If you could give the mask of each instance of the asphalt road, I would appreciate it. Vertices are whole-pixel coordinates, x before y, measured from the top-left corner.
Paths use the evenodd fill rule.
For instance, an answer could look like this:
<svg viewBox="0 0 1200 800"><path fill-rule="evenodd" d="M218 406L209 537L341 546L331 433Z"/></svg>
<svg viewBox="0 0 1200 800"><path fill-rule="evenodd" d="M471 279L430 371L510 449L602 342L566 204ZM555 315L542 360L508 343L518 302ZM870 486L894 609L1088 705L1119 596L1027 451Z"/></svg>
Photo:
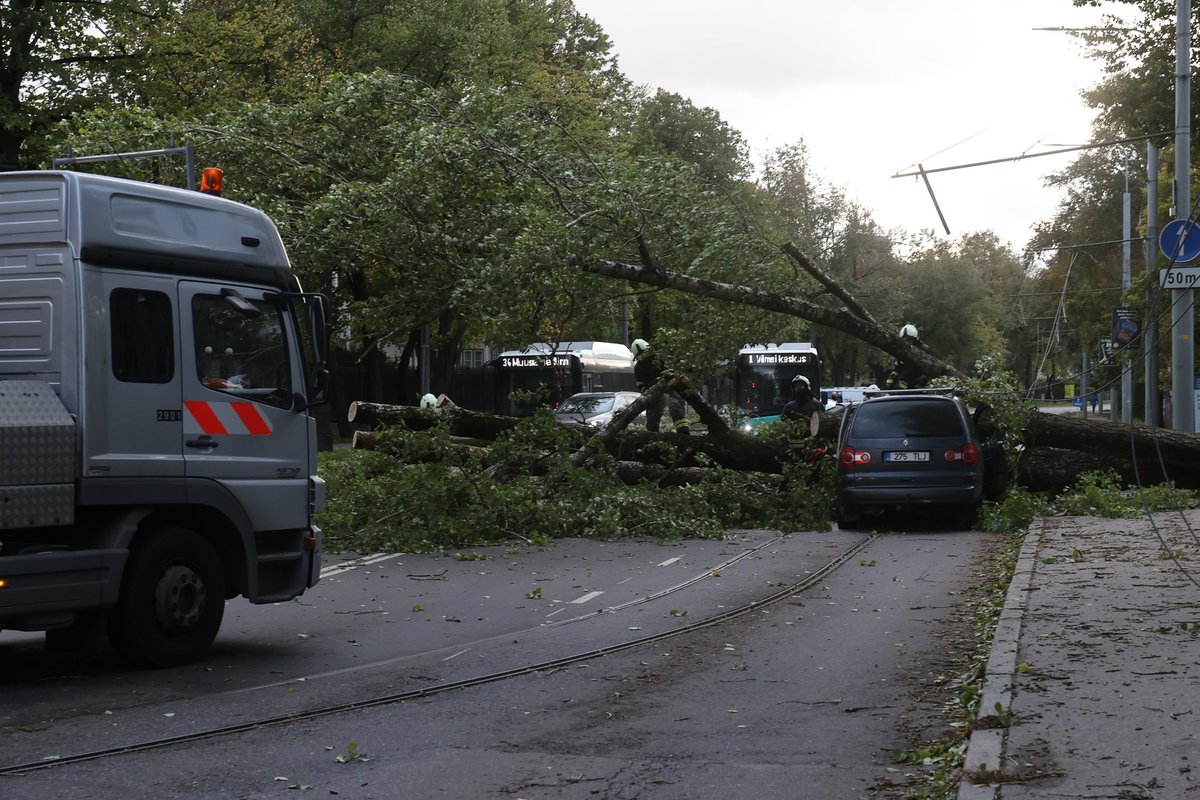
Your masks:
<svg viewBox="0 0 1200 800"><path fill-rule="evenodd" d="M234 601L212 654L199 664L173 670L131 671L111 660L84 667L45 651L31 635L0 633L0 767L43 761L380 697L538 664L539 670L470 687L160 748L0 777L0 797L246 798L295 797L296 793L357 798L821 798L902 797L907 779L889 755L937 717L938 685L971 633L959 599L989 543L986 534L939 531L890 533L872 540L847 532L778 534L754 530L721 542L559 542L548 548L494 548L447 555L384 555L329 566L320 585L295 602L261 608ZM565 661L608 644L680 629L793 586L860 545L850 558L811 587L729 621L608 655Z"/></svg>

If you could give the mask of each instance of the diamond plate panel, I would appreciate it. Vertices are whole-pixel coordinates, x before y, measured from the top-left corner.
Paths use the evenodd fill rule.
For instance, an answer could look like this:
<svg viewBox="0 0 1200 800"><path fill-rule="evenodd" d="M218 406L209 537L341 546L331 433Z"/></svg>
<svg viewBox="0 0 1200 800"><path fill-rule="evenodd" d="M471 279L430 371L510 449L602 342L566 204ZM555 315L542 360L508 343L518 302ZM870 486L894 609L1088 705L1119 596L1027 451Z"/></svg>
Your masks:
<svg viewBox="0 0 1200 800"><path fill-rule="evenodd" d="M73 483L75 476L76 451L74 422L51 387L45 383L34 381L0 380L0 486Z"/></svg>
<svg viewBox="0 0 1200 800"><path fill-rule="evenodd" d="M18 486L0 486L0 530L27 527L41 527L72 524L74 520L74 505L75 493L73 484Z"/></svg>

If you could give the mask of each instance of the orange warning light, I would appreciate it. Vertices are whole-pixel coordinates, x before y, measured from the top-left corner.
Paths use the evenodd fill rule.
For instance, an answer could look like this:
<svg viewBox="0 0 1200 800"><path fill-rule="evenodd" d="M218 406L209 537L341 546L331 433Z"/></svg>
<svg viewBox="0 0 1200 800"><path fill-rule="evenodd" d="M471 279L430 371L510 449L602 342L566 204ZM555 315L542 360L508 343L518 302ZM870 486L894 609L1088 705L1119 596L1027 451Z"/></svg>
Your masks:
<svg viewBox="0 0 1200 800"><path fill-rule="evenodd" d="M221 196L223 189L223 171L219 168L209 167L203 169L201 179L200 192L205 193Z"/></svg>

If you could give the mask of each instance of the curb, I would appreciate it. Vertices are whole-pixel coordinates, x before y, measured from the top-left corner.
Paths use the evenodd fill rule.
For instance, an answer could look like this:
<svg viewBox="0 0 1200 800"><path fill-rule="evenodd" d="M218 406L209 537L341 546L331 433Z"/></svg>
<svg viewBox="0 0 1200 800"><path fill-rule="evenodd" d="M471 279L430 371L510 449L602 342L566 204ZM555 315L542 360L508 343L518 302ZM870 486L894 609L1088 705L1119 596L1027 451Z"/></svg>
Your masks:
<svg viewBox="0 0 1200 800"><path fill-rule="evenodd" d="M1031 586L1036 558L1045 525L1040 517L1031 526L1025 537L993 636L992 646L986 668L977 717L992 715L998 705L1005 713L1011 710L1022 620ZM973 730L969 737L956 800L998 800L1000 788L997 784L975 784L966 777L968 773L981 769L995 773L1000 771L1007 734L1006 727Z"/></svg>

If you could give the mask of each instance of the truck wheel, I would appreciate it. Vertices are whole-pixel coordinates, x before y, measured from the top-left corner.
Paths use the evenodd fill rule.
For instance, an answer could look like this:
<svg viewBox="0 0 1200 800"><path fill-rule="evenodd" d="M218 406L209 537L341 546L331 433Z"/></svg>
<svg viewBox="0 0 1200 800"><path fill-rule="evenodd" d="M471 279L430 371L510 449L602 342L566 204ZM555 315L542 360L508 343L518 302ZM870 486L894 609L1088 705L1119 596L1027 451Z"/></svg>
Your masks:
<svg viewBox="0 0 1200 800"><path fill-rule="evenodd" d="M160 667L179 665L192 661L207 649L217 634L223 617L225 588L221 565L211 545L195 532L177 528L161 528L148 531L131 553L122 583L121 595L110 616L110 637L116 652L136 663Z"/></svg>

